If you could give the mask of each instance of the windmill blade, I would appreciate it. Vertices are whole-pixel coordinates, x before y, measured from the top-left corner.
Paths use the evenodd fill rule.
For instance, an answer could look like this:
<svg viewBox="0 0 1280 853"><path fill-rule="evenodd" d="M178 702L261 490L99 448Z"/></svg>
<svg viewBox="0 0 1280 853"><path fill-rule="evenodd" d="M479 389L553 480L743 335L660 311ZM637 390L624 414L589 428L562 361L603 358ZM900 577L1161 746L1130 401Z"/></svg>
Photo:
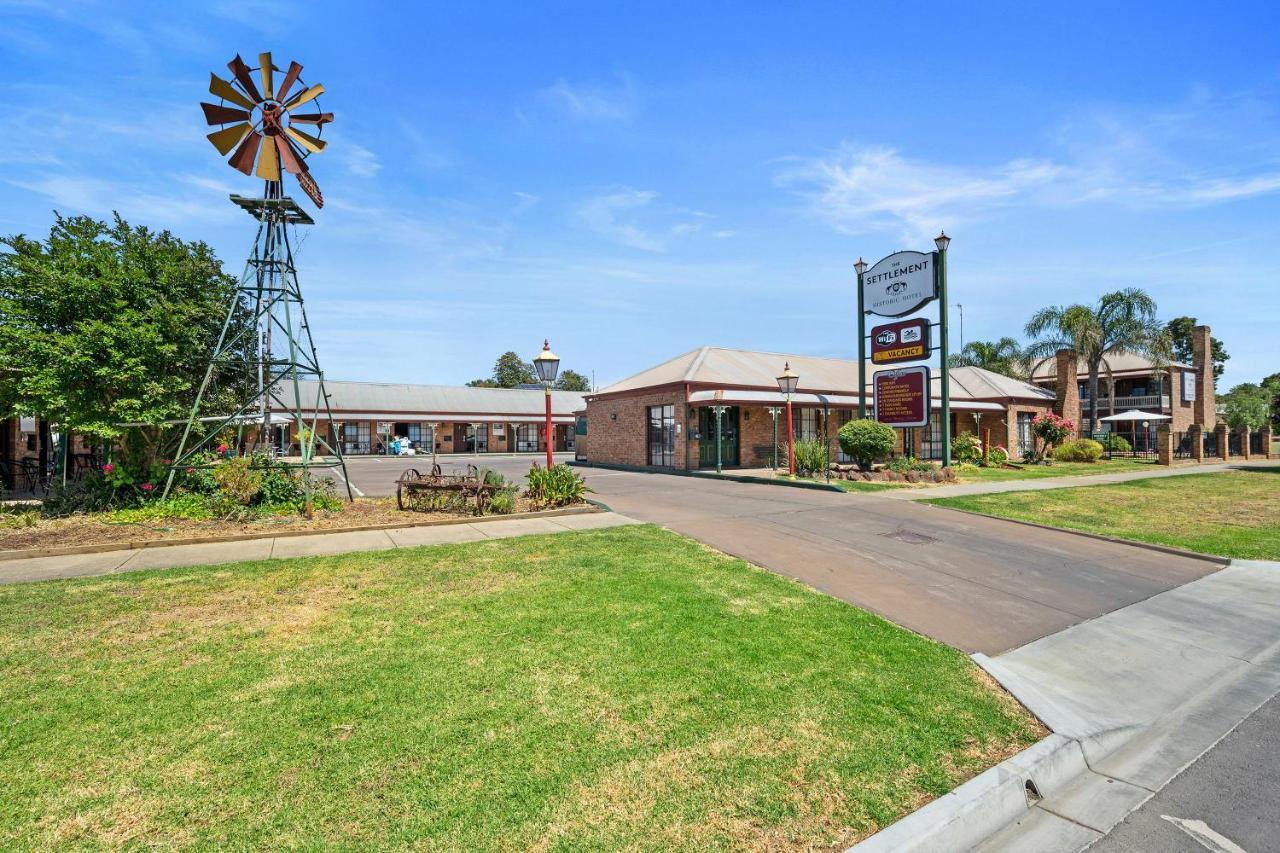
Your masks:
<svg viewBox="0 0 1280 853"><path fill-rule="evenodd" d="M280 163L277 148L273 145L269 144L263 147L258 162L256 173L260 178L269 181L280 181Z"/></svg>
<svg viewBox="0 0 1280 853"><path fill-rule="evenodd" d="M292 123L298 123L316 125L318 126L334 121L334 113L312 113L314 114L290 115L289 120Z"/></svg>
<svg viewBox="0 0 1280 853"><path fill-rule="evenodd" d="M285 104L285 109L290 110L313 100L325 91L322 84L317 84L305 90L297 95Z"/></svg>
<svg viewBox="0 0 1280 853"><path fill-rule="evenodd" d="M273 137L280 161L286 171L297 176L302 172L307 171L307 167L302 159L298 157L292 145L286 137L281 134Z"/></svg>
<svg viewBox="0 0 1280 853"><path fill-rule="evenodd" d="M211 78L209 88L210 93L244 108L248 110L254 109L255 103L247 98L238 90L228 82L211 73Z"/></svg>
<svg viewBox="0 0 1280 853"><path fill-rule="evenodd" d="M251 130L229 161L231 166L246 175L252 174L253 166L257 152L262 140L262 134Z"/></svg>
<svg viewBox="0 0 1280 853"><path fill-rule="evenodd" d="M201 106L204 112L208 125L225 124L249 120L251 114L249 111L201 102Z"/></svg>
<svg viewBox="0 0 1280 853"><path fill-rule="evenodd" d="M296 176L300 186L316 206L318 208L323 208L323 196L317 183L309 172L305 172Z"/></svg>
<svg viewBox="0 0 1280 853"><path fill-rule="evenodd" d="M328 144L322 140L288 126L285 131L289 136L300 144L309 151L314 152L321 152Z"/></svg>
<svg viewBox="0 0 1280 853"><path fill-rule="evenodd" d="M302 70L302 65L293 60L277 92L277 100L283 101L287 96L289 91L298 78Z"/></svg>
<svg viewBox="0 0 1280 853"><path fill-rule="evenodd" d="M227 155L251 129L251 125L247 121L243 123L211 133L207 137L221 155Z"/></svg>
<svg viewBox="0 0 1280 853"><path fill-rule="evenodd" d="M260 73L263 86L263 92L266 99L273 99L273 73L274 67L271 58L271 52L259 53Z"/></svg>
<svg viewBox="0 0 1280 853"><path fill-rule="evenodd" d="M255 105L263 100L254 83L249 68L238 53L233 60L228 63L228 67L237 81L252 100Z"/></svg>

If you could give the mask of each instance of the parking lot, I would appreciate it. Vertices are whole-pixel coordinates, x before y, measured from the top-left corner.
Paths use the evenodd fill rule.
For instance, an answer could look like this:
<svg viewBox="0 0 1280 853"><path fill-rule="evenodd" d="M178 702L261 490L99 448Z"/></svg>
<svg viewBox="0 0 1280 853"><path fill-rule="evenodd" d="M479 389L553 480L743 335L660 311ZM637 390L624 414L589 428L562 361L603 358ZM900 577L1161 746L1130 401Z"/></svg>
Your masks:
<svg viewBox="0 0 1280 853"><path fill-rule="evenodd" d="M414 469L426 474L432 467L432 458L429 454L413 456L353 456L346 459L347 472L357 496L376 497L394 495L396 490L395 481L405 470ZM545 464L545 454L478 454L474 455L440 454L435 458L445 473L465 473L468 465L496 471L512 481L523 482L524 476L534 463ZM560 453L554 456L557 464L573 460L573 453Z"/></svg>

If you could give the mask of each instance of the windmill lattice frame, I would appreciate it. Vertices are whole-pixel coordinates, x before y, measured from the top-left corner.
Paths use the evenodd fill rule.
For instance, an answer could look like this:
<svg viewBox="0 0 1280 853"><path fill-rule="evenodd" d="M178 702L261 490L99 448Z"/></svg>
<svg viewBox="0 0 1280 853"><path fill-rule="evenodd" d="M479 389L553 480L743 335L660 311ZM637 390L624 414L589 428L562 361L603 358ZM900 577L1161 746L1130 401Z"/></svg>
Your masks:
<svg viewBox="0 0 1280 853"><path fill-rule="evenodd" d="M211 73L210 92L220 98L219 104L201 103L208 126L219 125L207 138L235 170L264 179L261 199L231 194L231 201L258 220L255 240L185 427L164 489L166 497L172 487L176 471L191 464L195 455L205 450L222 430L234 424L242 436L245 423L258 423L257 448L273 448L274 408L286 412L281 421L291 426L300 446L297 460L282 463L302 470L306 514L311 515L314 468L339 469L349 500L353 497L339 440L334 435L334 423L297 275L291 229L315 223L311 216L283 192L282 175L291 173L318 209L323 206L323 195L311 174L307 159L328 147L321 135L334 114L321 111L319 102L324 86L303 84L300 64L292 61L278 88L275 84L276 69L269 53L260 54L258 68L249 67L238 54L228 65L231 81ZM235 411L210 418L200 416L219 366L236 366L253 368L257 378L254 393L241 400ZM303 401L300 381L315 380L316 399ZM234 324L238 311L251 311L251 323ZM193 435L196 423L212 423L200 436ZM294 113L294 109L312 103L316 113ZM296 129L294 123L316 127L315 134ZM254 80L255 72L263 84L260 91Z"/></svg>

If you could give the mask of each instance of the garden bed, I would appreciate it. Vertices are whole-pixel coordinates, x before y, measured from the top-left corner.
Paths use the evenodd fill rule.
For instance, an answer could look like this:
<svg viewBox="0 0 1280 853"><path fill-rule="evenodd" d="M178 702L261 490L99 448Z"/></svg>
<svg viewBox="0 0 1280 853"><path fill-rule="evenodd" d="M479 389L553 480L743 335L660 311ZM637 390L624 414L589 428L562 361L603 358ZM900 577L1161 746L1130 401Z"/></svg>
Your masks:
<svg viewBox="0 0 1280 853"><path fill-rule="evenodd" d="M136 547L135 543L233 540L269 536L426 525L452 522L461 523L480 520L472 511L436 510L429 512L399 511L394 498L361 498L335 511L317 511L311 519L295 513L261 516L247 520L172 518L132 520L130 510L52 518L12 515L0 516L0 559L8 552L92 549L96 546ZM544 509L523 496L518 496L514 513L499 516L489 515L483 518L509 518L532 514ZM579 502L558 509L582 510L591 504Z"/></svg>

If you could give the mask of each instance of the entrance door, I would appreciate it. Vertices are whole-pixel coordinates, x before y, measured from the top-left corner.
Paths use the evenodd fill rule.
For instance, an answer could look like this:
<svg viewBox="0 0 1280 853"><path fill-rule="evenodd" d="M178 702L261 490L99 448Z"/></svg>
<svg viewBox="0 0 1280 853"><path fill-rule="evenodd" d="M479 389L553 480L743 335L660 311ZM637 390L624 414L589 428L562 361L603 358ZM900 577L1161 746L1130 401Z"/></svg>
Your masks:
<svg viewBox="0 0 1280 853"><path fill-rule="evenodd" d="M739 407L726 407L721 419L720 428L721 432L720 457L722 466L735 467L739 465ZM699 467L715 467L717 459L716 426L716 418L714 410L710 407L701 407L699 411Z"/></svg>
<svg viewBox="0 0 1280 853"><path fill-rule="evenodd" d="M487 424L467 424L466 429L464 447L467 452L476 453L484 453L488 452L488 428Z"/></svg>

